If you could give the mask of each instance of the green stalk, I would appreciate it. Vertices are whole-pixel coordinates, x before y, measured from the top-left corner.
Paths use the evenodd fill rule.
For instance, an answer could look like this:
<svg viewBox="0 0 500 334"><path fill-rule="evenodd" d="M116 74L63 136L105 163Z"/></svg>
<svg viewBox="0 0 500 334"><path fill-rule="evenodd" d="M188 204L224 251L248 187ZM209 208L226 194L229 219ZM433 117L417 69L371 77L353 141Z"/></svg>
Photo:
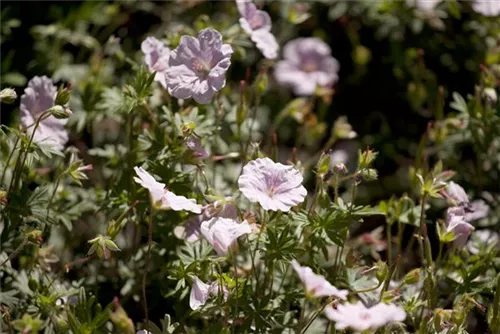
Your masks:
<svg viewBox="0 0 500 334"><path fill-rule="evenodd" d="M149 321L148 308L146 292L146 288L147 276L150 263L150 257L153 240L153 219L154 209L150 213L150 218L148 224L148 246L146 256L146 260L142 283L142 289L144 312L146 321L146 325L145 327L148 332L149 330Z"/></svg>
<svg viewBox="0 0 500 334"><path fill-rule="evenodd" d="M10 153L6 163L3 172L2 170L2 175L0 181L0 185L3 184L6 171L8 167L16 149L18 143L20 139L20 137L17 137L11 152Z"/></svg>

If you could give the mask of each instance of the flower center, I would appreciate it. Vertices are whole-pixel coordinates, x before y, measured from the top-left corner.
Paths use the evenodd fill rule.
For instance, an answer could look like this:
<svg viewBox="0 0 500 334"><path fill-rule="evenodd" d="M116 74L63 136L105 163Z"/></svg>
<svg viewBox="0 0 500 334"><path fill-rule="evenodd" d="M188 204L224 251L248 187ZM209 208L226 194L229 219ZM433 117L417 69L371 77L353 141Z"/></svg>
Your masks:
<svg viewBox="0 0 500 334"><path fill-rule="evenodd" d="M314 62L305 62L302 67L303 71L308 72L306 73L314 72L318 70L318 67L316 63Z"/></svg>
<svg viewBox="0 0 500 334"><path fill-rule="evenodd" d="M205 63L198 60L194 60L193 63L193 67L201 76L206 77L210 71L210 67Z"/></svg>
<svg viewBox="0 0 500 334"><path fill-rule="evenodd" d="M362 312L364 313L360 313L359 318L362 320L367 320L371 318L370 314L366 312Z"/></svg>

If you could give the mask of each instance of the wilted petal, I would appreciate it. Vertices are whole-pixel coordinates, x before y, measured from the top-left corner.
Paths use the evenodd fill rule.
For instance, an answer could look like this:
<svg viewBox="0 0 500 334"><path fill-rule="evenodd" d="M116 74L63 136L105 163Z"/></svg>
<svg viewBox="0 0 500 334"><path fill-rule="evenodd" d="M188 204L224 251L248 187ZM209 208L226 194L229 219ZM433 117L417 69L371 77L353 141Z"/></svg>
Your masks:
<svg viewBox="0 0 500 334"><path fill-rule="evenodd" d="M268 158L261 158L249 162L243 169L243 173L238 180L238 186L243 195L252 202L257 202L266 210L288 212L290 208L299 204L303 201L307 193L306 189L302 185L303 178L299 171L292 166L287 166L280 163L276 163Z"/></svg>
<svg viewBox="0 0 500 334"><path fill-rule="evenodd" d="M210 296L211 285L202 282L196 275L193 279L193 285L191 290L190 299L190 305L191 309L196 310L202 307L206 303Z"/></svg>
<svg viewBox="0 0 500 334"><path fill-rule="evenodd" d="M216 217L201 223L201 233L213 247L219 256L223 256L227 255L229 249L234 242L241 236L253 232L247 221L240 223L234 220L226 218Z"/></svg>
<svg viewBox="0 0 500 334"><path fill-rule="evenodd" d="M347 300L348 290L339 290L328 282L324 277L325 276L315 274L309 267L305 266L301 266L296 260L292 260L291 264L294 269L298 275L300 279L304 285L307 293L314 297L334 296L343 300Z"/></svg>

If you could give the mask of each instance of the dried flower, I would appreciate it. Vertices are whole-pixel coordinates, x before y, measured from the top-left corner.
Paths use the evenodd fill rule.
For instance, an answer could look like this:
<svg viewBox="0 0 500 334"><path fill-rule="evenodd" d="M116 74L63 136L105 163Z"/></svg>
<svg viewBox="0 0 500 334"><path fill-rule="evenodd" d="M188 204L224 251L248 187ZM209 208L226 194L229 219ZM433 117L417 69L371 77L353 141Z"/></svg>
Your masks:
<svg viewBox="0 0 500 334"><path fill-rule="evenodd" d="M37 121L43 113L54 106L57 89L52 80L45 76L40 77L36 76L29 81L28 86L21 97L21 103L20 107L21 115L21 122L24 127L28 129L29 136L31 135ZM53 116L49 116L40 121L33 138L34 142L40 144L46 144L57 150L62 151L68 139L68 134L65 128L68 119L58 119Z"/></svg>
<svg viewBox="0 0 500 334"><path fill-rule="evenodd" d="M148 67L151 72L156 72L155 81L159 82L164 88L167 88L167 80L165 71L167 70L168 66L169 59L170 53L170 49L163 42L159 40L154 37L148 37L141 43L141 49L145 56L145 61Z"/></svg>
<svg viewBox="0 0 500 334"><path fill-rule="evenodd" d="M477 12L485 16L489 16L494 17L500 15L500 2L495 0L475 0L472 5L473 9Z"/></svg>
<svg viewBox="0 0 500 334"><path fill-rule="evenodd" d="M139 183L140 185L149 190L153 205L156 209L163 210L171 209L175 211L189 211L195 213L201 213L201 206L197 204L194 199L188 199L185 197L176 195L172 192L166 189L164 184L157 181L146 171L141 167L133 167L138 177L134 177L135 182Z"/></svg>
<svg viewBox="0 0 500 334"><path fill-rule="evenodd" d="M207 301L211 295L218 295L221 291L224 295L225 300L228 296L228 292L226 288L219 289L219 285L217 281L210 284L207 284L201 281L198 277L194 276L193 279L193 285L191 290L190 299L190 305L191 309L196 310L202 307Z"/></svg>
<svg viewBox="0 0 500 334"><path fill-rule="evenodd" d="M332 86L338 79L339 64L337 60L331 56L331 51L329 46L321 40L317 38L301 38L290 41L284 46L284 60L278 62L275 71L275 76L278 82L284 85L292 87L296 95L312 95L318 86L324 87Z"/></svg>
<svg viewBox="0 0 500 334"><path fill-rule="evenodd" d="M257 47L267 59L276 59L278 55L279 46L274 35L270 32L272 24L271 19L267 12L257 9L255 5L249 0L237 0L236 3L241 17L239 21L242 28L250 37Z"/></svg>
<svg viewBox="0 0 500 334"><path fill-rule="evenodd" d="M171 95L180 99L185 99L193 97L196 102L203 104L209 103L216 92L222 89L225 85L225 74L231 64L230 59L233 49L229 44L222 44L222 36L218 31L208 28L199 32L197 39L191 36L182 36L179 46L171 52L166 73L168 90Z"/></svg>
<svg viewBox="0 0 500 334"><path fill-rule="evenodd" d="M205 159L209 157L209 153L203 148L201 144L200 139L192 135L185 139L187 147L193 152L193 157L196 158L201 159Z"/></svg>
<svg viewBox="0 0 500 334"><path fill-rule="evenodd" d="M215 217L207 221L202 222L200 228L201 233L213 247L219 256L224 256L228 254L229 249L240 236L251 233L252 229L246 220L240 223L232 219L219 217Z"/></svg>
<svg viewBox="0 0 500 334"><path fill-rule="evenodd" d="M388 304L380 303L370 308L365 307L360 301L354 304L339 304L335 310L332 306L325 309L325 313L328 318L336 322L336 328L341 330L349 327L357 332L361 332L367 330L374 330L390 323L404 321L406 314L402 308L393 304Z"/></svg>
<svg viewBox="0 0 500 334"><path fill-rule="evenodd" d="M287 166L280 163L276 163L268 158L260 158L249 162L243 169L243 172L238 181L238 186L243 195L252 202L258 202L265 210L289 212L290 208L299 204L304 201L307 191L302 185L303 178L299 171L292 166Z"/></svg>
<svg viewBox="0 0 500 334"><path fill-rule="evenodd" d="M334 296L343 300L347 300L348 290L339 290L327 281L324 276L315 274L309 267L305 266L301 266L296 260L292 260L291 264L294 269L298 275L303 284L308 295L313 297Z"/></svg>

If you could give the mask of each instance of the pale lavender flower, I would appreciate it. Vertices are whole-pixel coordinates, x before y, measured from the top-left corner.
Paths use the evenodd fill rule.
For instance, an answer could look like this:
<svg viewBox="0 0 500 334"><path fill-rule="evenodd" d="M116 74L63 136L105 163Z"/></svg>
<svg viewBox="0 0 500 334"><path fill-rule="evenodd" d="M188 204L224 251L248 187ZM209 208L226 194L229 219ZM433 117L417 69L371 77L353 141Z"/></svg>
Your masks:
<svg viewBox="0 0 500 334"><path fill-rule="evenodd" d="M236 0L238 10L241 16L239 21L242 28L250 37L257 47L267 59L276 59L278 55L279 46L274 35L270 32L272 24L271 19L267 12L257 9L256 5L249 0Z"/></svg>
<svg viewBox="0 0 500 334"><path fill-rule="evenodd" d="M135 182L139 183L140 185L149 190L151 199L154 207L160 210L166 210L171 209L175 211L189 211L195 213L201 213L201 206L197 204L194 199L188 199L183 196L179 196L170 191L165 188L165 184L156 181L153 176L146 171L141 167L133 167L138 177L134 177Z"/></svg>
<svg viewBox="0 0 500 334"><path fill-rule="evenodd" d="M195 242L199 240L201 236L201 230L200 232L201 225L204 221L208 221L215 217L228 218L233 220L237 220L238 218L236 207L231 203L227 202L219 207L206 207L200 215L194 216L187 220L184 225L177 226L174 230L174 234L180 239L184 239L189 242Z"/></svg>
<svg viewBox="0 0 500 334"><path fill-rule="evenodd" d="M140 330L135 334L153 334L152 332L145 330Z"/></svg>
<svg viewBox="0 0 500 334"><path fill-rule="evenodd" d="M489 213L489 207L484 200L476 200L470 203L470 205L466 208L465 213L465 220L471 222L469 221L473 221L481 219L487 217Z"/></svg>
<svg viewBox="0 0 500 334"><path fill-rule="evenodd" d="M251 233L252 229L246 220L240 223L235 220L227 218L215 217L207 221L202 222L200 228L201 233L204 237L212 246L219 256L226 256L230 248L240 236Z"/></svg>
<svg viewBox="0 0 500 334"><path fill-rule="evenodd" d="M499 16L500 14L500 1L496 0L475 0L472 5L473 9L477 12L485 16L492 16L490 17Z"/></svg>
<svg viewBox="0 0 500 334"><path fill-rule="evenodd" d="M171 95L180 99L186 99L192 97L197 102L203 104L209 103L215 93L223 88L226 82L225 75L231 63L230 58L233 51L232 47L228 44L222 44L222 36L218 31L208 28L200 31L197 38L190 36L182 36L178 47L171 52L166 73L168 90Z"/></svg>
<svg viewBox="0 0 500 334"><path fill-rule="evenodd" d="M141 43L141 49L145 56L145 61L148 67L151 72L156 72L155 81L159 82L164 88L167 88L166 77L165 71L167 70L170 53L170 49L163 42L159 40L154 37L148 37Z"/></svg>
<svg viewBox="0 0 500 334"><path fill-rule="evenodd" d="M228 295L228 292L226 288L219 289L219 285L217 281L210 284L207 284L201 281L198 277L194 276L193 279L193 284L190 295L190 305L191 309L196 310L204 306L210 297L210 296L217 295L221 292L224 294L224 298L227 299Z"/></svg>
<svg viewBox="0 0 500 334"><path fill-rule="evenodd" d="M21 115L20 119L23 126L28 129L28 134L32 135L36 122L45 111L55 105L55 98L57 94L57 89L52 80L45 76L40 77L36 76L29 81L28 86L21 97L20 111ZM46 144L56 150L62 151L68 140L68 133L65 128L68 119L58 119L53 116L49 116L39 122L39 125L34 134L33 141L39 144Z"/></svg>
<svg viewBox="0 0 500 334"><path fill-rule="evenodd" d="M461 186L456 183L452 181L451 180L448 184L447 189L447 194L460 205L461 204L465 204L469 202L468 196L467 195L465 191Z"/></svg>
<svg viewBox="0 0 500 334"><path fill-rule="evenodd" d="M207 151L202 147L200 139L192 135L185 139L187 147L193 152L193 157L196 158L201 159L205 159L209 157L209 155Z"/></svg>
<svg viewBox="0 0 500 334"><path fill-rule="evenodd" d="M427 12L432 12L435 8L438 3L442 1L440 0L415 0L415 4L418 9Z"/></svg>
<svg viewBox="0 0 500 334"><path fill-rule="evenodd" d="M307 191L302 185L303 178L299 171L292 166L287 166L280 163L276 163L268 158L260 158L249 162L243 169L243 173L238 180L238 186L243 195L252 202L257 202L266 210L288 212L292 207L297 205L304 201Z"/></svg>
<svg viewBox="0 0 500 334"><path fill-rule="evenodd" d="M334 296L343 300L346 300L349 292L346 290L339 290L326 280L324 276L315 274L309 267L305 266L301 266L296 260L292 260L291 264L294 269L298 275L300 279L304 285L307 294L313 297Z"/></svg>
<svg viewBox="0 0 500 334"><path fill-rule="evenodd" d="M284 46L284 60L279 61L275 70L275 76L277 81L281 84L292 87L296 95L313 95L317 87L325 87L332 86L338 79L339 64L337 60L331 56L331 50L329 46L321 40L317 38L301 38L290 41Z"/></svg>
<svg viewBox="0 0 500 334"><path fill-rule="evenodd" d="M393 304L388 304L380 303L370 308L365 307L360 301L354 304L343 304L337 305L337 308L329 307L325 308L325 313L328 318L336 322L336 328L340 330L350 328L357 332L362 332L368 330L375 330L378 328L393 322L400 322L405 320L406 314L402 308Z"/></svg>
<svg viewBox="0 0 500 334"><path fill-rule="evenodd" d="M475 228L466 221L462 210L462 214L460 211L460 208L455 207L448 210L446 222L446 233L452 232L455 238L453 243L458 247L463 247L466 243L469 236Z"/></svg>

